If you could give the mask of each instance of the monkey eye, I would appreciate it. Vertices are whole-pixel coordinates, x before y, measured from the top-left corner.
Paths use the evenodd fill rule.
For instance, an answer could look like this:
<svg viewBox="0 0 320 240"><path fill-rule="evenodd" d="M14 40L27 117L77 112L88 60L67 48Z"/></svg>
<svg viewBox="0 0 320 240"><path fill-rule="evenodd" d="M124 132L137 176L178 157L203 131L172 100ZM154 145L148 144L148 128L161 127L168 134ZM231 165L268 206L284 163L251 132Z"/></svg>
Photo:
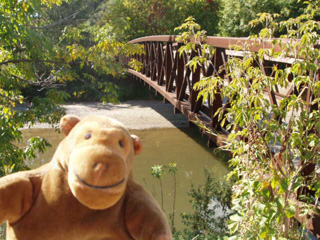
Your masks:
<svg viewBox="0 0 320 240"><path fill-rule="evenodd" d="M91 137L91 133L89 132L85 135L85 139L90 139Z"/></svg>
<svg viewBox="0 0 320 240"><path fill-rule="evenodd" d="M119 144L122 149L124 146L124 145L122 140L119 140Z"/></svg>

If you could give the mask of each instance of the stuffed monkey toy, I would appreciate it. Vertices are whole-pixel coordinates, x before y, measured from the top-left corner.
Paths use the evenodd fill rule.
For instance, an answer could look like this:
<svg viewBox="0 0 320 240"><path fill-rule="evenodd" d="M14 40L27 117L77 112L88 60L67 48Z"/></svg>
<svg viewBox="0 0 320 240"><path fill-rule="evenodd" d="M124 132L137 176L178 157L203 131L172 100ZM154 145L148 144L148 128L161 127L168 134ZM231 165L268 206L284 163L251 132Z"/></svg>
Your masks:
<svg viewBox="0 0 320 240"><path fill-rule="evenodd" d="M101 116L90 116L80 120L77 116L67 115L61 119L60 126L65 137L59 145L51 161L37 169L16 173L0 178L0 223L7 221L7 240L172 240L172 235L166 217L156 202L133 177L132 170L134 156L142 151L142 144L138 137L130 134L126 128L116 120Z"/></svg>

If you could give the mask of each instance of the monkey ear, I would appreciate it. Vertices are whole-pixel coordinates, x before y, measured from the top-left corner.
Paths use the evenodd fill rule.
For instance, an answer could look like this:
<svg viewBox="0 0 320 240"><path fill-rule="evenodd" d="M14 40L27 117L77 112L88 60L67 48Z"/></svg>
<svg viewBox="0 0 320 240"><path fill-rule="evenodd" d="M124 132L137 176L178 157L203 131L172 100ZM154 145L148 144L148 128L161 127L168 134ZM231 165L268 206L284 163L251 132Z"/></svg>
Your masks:
<svg viewBox="0 0 320 240"><path fill-rule="evenodd" d="M143 149L143 145L141 141L138 136L134 135L131 135L131 136L133 143L134 150L134 154L137 155L141 153Z"/></svg>
<svg viewBox="0 0 320 240"><path fill-rule="evenodd" d="M60 128L64 135L67 136L72 129L80 120L78 117L70 114L63 116L60 121Z"/></svg>

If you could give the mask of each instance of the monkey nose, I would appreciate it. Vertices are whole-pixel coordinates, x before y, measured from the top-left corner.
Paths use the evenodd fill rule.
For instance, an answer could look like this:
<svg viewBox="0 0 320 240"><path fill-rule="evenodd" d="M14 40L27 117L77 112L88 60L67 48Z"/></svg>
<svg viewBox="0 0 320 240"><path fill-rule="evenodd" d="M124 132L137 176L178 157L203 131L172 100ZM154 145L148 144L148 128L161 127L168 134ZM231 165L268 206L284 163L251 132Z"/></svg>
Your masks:
<svg viewBox="0 0 320 240"><path fill-rule="evenodd" d="M93 169L95 177L97 180L102 179L108 171L109 167L110 166L106 163L98 162L93 165Z"/></svg>

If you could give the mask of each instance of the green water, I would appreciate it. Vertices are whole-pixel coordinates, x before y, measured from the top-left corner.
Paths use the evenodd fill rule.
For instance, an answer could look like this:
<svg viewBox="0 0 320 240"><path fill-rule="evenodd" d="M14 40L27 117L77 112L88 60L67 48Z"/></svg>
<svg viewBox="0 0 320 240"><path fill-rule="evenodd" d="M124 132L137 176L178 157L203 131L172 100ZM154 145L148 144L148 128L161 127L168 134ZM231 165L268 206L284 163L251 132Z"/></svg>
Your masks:
<svg viewBox="0 0 320 240"><path fill-rule="evenodd" d="M204 182L204 168L210 169L216 177L222 177L228 173L228 169L226 163L217 159L210 150L206 147L206 143L196 128L185 128L183 129L172 128L168 129L131 130L131 133L140 137L144 146L143 152L135 158L134 169L134 175L137 181L141 183L154 197L161 204L161 197L159 181L151 176L151 166L166 164L173 162L177 163L178 170L176 178L177 182L176 207L176 225L179 229L181 226L179 214L184 212L191 213L191 207L187 193L189 191L191 183L197 185ZM45 154L40 154L38 158L28 163L31 168L35 168L50 160L59 142L63 139L63 135L56 132L50 129L29 129L23 131L26 138L37 136L46 137L53 146L47 150ZM172 214L173 198L173 188L174 184L172 175L165 173L162 179L164 196L164 209L167 214Z"/></svg>

